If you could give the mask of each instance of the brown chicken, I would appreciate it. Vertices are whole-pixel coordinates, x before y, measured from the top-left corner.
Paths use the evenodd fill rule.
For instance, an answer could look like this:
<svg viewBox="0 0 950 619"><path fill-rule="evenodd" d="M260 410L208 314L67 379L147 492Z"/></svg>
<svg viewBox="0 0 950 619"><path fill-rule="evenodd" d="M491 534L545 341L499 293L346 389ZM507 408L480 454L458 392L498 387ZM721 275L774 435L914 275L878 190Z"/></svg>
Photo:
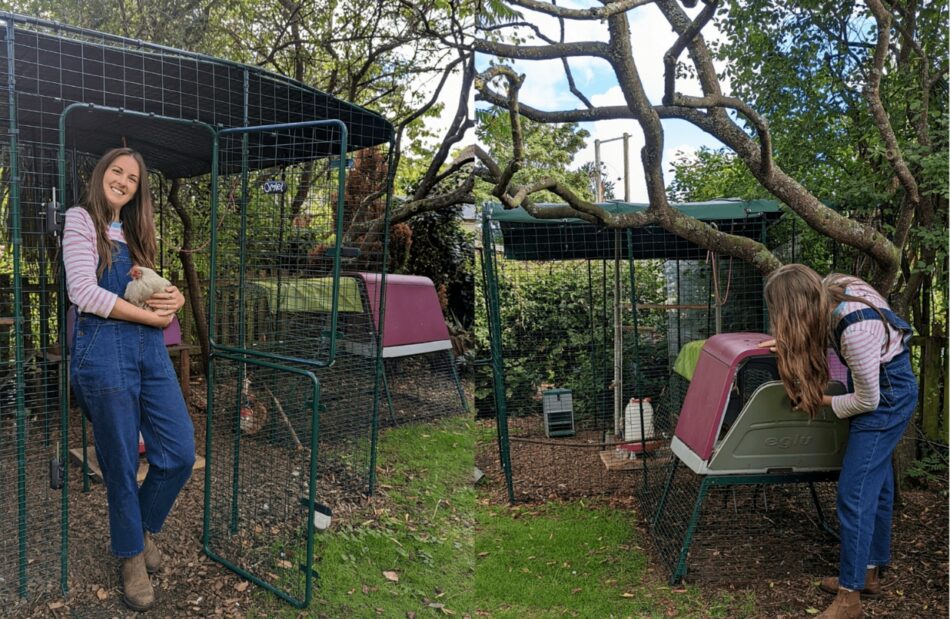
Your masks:
<svg viewBox="0 0 950 619"><path fill-rule="evenodd" d="M242 432L251 435L258 433L266 424L268 417L268 408L256 396L250 389L251 382L249 378L245 378L242 391L242 402L240 410L240 427Z"/></svg>
<svg viewBox="0 0 950 619"><path fill-rule="evenodd" d="M126 287L124 294L124 298L131 303L139 307L146 309L150 309L145 302L155 293L164 291L165 288L172 284L168 281L149 268L135 265L129 273L133 280Z"/></svg>

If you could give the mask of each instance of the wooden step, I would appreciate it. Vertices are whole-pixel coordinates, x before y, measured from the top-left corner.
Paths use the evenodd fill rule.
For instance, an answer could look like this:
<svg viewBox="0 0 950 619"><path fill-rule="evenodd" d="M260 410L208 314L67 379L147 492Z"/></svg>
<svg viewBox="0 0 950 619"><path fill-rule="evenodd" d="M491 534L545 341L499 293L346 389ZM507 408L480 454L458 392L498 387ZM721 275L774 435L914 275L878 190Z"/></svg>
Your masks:
<svg viewBox="0 0 950 619"><path fill-rule="evenodd" d="M648 467L665 467L670 461L670 452L661 452L659 455L646 458L638 456L634 458L629 457L632 452L610 448L599 452L600 458L608 471L617 471L642 470L645 462L649 459Z"/></svg>
<svg viewBox="0 0 950 619"><path fill-rule="evenodd" d="M87 449L89 473L92 477L101 482L102 480L102 475L96 455L95 446L89 445ZM139 459L139 466L136 477L139 483L143 482L148 471L149 465L144 456ZM69 449L69 451L75 463L81 467L83 459L83 451L81 447ZM196 455L193 470L200 470L205 468L205 460L201 455Z"/></svg>

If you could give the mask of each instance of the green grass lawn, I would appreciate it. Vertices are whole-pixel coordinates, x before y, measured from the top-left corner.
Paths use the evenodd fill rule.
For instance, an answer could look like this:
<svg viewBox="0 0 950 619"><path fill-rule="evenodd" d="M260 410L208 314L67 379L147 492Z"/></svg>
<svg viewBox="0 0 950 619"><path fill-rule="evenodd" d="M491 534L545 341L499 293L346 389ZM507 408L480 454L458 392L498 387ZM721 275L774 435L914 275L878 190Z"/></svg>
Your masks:
<svg viewBox="0 0 950 619"><path fill-rule="evenodd" d="M461 614L474 606L472 586L474 567L474 490L471 483L474 460L470 419L457 417L435 424L409 426L387 431L381 436L379 456L380 507L376 509L374 521L347 528L332 536L321 550L321 579L318 603L321 611L332 617L406 617L413 613L419 616L443 616L453 613Z"/></svg>
<svg viewBox="0 0 950 619"><path fill-rule="evenodd" d="M702 598L694 588L671 588L655 574L647 571L647 555L638 547L632 512L581 501L534 506L499 507L484 505L478 511L478 531L475 544L477 563L475 581L476 604L480 612L495 618L600 617L739 617L753 614L751 604L727 598L711 602Z"/></svg>
<svg viewBox="0 0 950 619"><path fill-rule="evenodd" d="M315 541L316 568L320 575L315 587L314 600L305 616L336 618L462 616L473 608L475 493L472 484L474 453L472 422L468 417L455 417L434 423L411 425L383 431L380 435L378 459L378 493L357 520L318 535ZM282 604L267 592L257 591L249 615L256 617L298 617L301 612Z"/></svg>

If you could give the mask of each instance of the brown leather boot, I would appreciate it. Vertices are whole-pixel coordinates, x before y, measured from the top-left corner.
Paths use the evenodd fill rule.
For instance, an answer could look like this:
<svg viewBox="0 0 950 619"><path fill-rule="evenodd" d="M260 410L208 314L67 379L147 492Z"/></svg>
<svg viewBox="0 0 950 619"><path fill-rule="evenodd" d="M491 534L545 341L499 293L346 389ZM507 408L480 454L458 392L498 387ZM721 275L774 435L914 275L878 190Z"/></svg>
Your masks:
<svg viewBox="0 0 950 619"><path fill-rule="evenodd" d="M138 611L148 610L155 603L155 596L145 565L144 552L132 557L123 559L121 567L121 577L124 603L132 609Z"/></svg>
<svg viewBox="0 0 950 619"><path fill-rule="evenodd" d="M879 597L881 593L881 588L879 576L879 568L875 567L867 569L865 580L864 587L860 592L861 597L873 599ZM839 589L839 581L837 577L825 577L820 581L819 588L825 592L836 596Z"/></svg>
<svg viewBox="0 0 950 619"><path fill-rule="evenodd" d="M843 589L839 589L835 598L831 605L823 612L816 619L863 619L865 615L862 608L860 596L860 592Z"/></svg>
<svg viewBox="0 0 950 619"><path fill-rule="evenodd" d="M151 537L151 533L145 530L144 535L144 549L143 553L146 569L149 574L153 574L161 568L162 556L154 541Z"/></svg>

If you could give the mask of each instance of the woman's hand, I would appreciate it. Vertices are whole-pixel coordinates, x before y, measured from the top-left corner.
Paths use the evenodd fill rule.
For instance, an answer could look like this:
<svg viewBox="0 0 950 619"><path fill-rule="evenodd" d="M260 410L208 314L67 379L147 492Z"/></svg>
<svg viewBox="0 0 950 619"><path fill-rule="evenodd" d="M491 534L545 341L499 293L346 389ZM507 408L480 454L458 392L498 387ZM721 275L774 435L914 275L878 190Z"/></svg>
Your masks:
<svg viewBox="0 0 950 619"><path fill-rule="evenodd" d="M761 348L768 348L772 353L777 352L776 341L774 338L758 342L757 346Z"/></svg>
<svg viewBox="0 0 950 619"><path fill-rule="evenodd" d="M185 298L177 287L172 285L165 288L163 292L156 293L146 300L146 304L155 311L156 314L163 317L172 316L177 313L185 303Z"/></svg>
<svg viewBox="0 0 950 619"><path fill-rule="evenodd" d="M155 323L152 325L162 329L164 329L170 325L173 320L175 316L174 312L163 314L159 312L150 312L151 315L155 317Z"/></svg>

